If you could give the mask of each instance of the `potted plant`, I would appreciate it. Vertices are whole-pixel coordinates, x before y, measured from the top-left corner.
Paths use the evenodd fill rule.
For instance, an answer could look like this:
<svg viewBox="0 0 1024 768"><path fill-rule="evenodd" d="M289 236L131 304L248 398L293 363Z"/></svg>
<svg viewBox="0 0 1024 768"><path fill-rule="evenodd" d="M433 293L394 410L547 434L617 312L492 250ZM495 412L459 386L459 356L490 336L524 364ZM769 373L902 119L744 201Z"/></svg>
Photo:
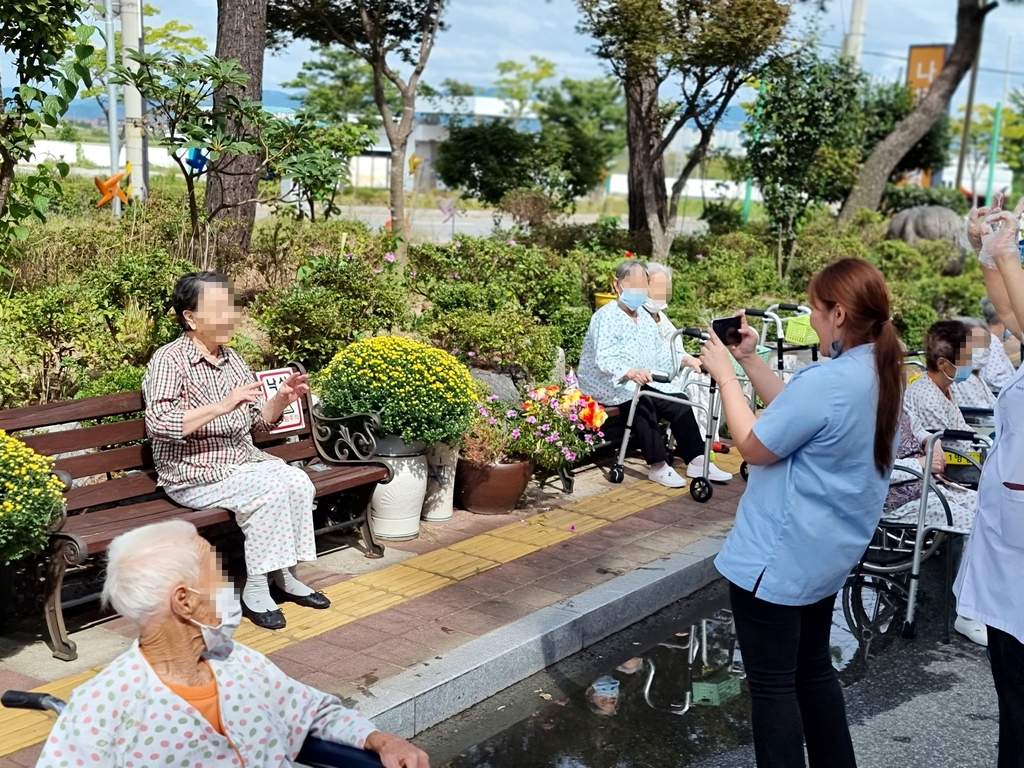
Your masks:
<svg viewBox="0 0 1024 768"><path fill-rule="evenodd" d="M322 403L325 416L341 416L355 413L374 412L380 416L382 437L377 441L377 453L392 469L393 479L375 490L371 508L371 520L376 535L386 539L406 539L416 537L428 483L428 466L426 455L431 446L440 442L454 443L469 426L476 401L471 377L467 368L447 352L411 338L384 336L362 339L341 350L321 373L314 377L314 388Z"/></svg>
<svg viewBox="0 0 1024 768"><path fill-rule="evenodd" d="M597 285L604 288L604 290L595 290L593 294L595 311L603 306L616 300L617 296L614 287L614 277L617 266L624 259L630 259L635 257L634 253L626 250L623 254L610 258L602 258L594 260L593 267L596 277Z"/></svg>
<svg viewBox="0 0 1024 768"><path fill-rule="evenodd" d="M579 391L571 371L563 384L541 387L529 392L523 402L510 406L497 403L494 396L479 408L472 428L464 437L456 482L457 492L465 509L482 514L502 514L513 510L526 487L535 466L551 471L567 466L590 454L603 434L600 429L607 417L603 407Z"/></svg>
<svg viewBox="0 0 1024 768"><path fill-rule="evenodd" d="M63 483L51 473L53 460L37 453L22 442L0 430L0 564L6 565L27 555L41 552L46 546L52 526L60 517L63 506Z"/></svg>

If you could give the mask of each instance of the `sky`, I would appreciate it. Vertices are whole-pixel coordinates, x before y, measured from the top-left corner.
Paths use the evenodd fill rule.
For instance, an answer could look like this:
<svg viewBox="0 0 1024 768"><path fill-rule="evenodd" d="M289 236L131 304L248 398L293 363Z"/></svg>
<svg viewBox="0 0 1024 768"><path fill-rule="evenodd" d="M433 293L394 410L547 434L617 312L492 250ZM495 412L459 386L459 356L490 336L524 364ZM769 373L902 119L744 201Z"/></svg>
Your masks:
<svg viewBox="0 0 1024 768"><path fill-rule="evenodd" d="M434 85L448 77L484 88L491 86L496 62L506 59L526 60L532 53L555 61L559 76L585 78L603 75L603 63L589 52L594 41L577 32L578 14L573 0L451 0L446 18L448 29L439 36L423 79ZM865 55L861 64L868 73L892 81L903 76L908 45L954 42L956 0L867 0ZM988 16L978 83L978 102L994 104L1003 95L1008 36L1017 30L1017 40L1011 60L1010 88L1024 87L1024 5L1002 5ZM815 22L825 53L841 45L852 0L829 0L826 13L812 12L813 2L798 8L793 29L798 32ZM216 23L216 0L149 0L164 10L156 22L174 18L192 25L202 33L209 31L211 51ZM273 90L292 77L310 54L307 44L295 43L281 54L267 54L263 86ZM966 78L953 99L954 109L966 100ZM11 84L11 69L5 60L0 67L5 84Z"/></svg>

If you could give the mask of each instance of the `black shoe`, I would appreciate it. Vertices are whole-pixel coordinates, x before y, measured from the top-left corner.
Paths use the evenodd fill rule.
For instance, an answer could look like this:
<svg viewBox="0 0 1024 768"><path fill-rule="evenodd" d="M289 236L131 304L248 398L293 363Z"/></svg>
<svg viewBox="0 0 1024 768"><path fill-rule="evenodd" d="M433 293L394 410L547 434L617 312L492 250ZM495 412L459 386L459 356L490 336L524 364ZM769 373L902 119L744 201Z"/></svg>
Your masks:
<svg viewBox="0 0 1024 768"><path fill-rule="evenodd" d="M292 602L302 606L317 609L326 609L330 607L331 601L321 592L314 592L310 594L302 596L298 596L288 593L277 585L276 582L271 582L270 587L271 596L277 603L286 602Z"/></svg>
<svg viewBox="0 0 1024 768"><path fill-rule="evenodd" d="M263 612L256 612L249 608L242 599L241 604L242 614L257 626L265 629L274 630L281 629L286 626L286 618L280 609Z"/></svg>

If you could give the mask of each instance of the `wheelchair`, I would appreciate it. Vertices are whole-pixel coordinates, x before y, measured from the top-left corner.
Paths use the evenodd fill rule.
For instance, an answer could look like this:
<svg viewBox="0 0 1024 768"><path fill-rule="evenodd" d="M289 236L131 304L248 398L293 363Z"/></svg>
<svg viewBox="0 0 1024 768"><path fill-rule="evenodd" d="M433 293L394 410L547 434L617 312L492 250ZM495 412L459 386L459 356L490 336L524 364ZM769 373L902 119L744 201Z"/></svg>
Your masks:
<svg viewBox="0 0 1024 768"><path fill-rule="evenodd" d="M877 612L884 611L892 621L904 598L907 608L900 634L907 640L916 637L916 611L922 562L937 554L946 543L946 570L944 600L945 618L943 640L948 644L950 636L950 604L954 571L953 552L947 541L950 535L966 535L964 531L953 526L952 512L948 501L937 481L916 469L900 467L899 471L913 476L922 481L921 497L918 503L918 517L916 523L881 520L871 543L844 588L843 604L849 620L864 623L865 616L857 616L857 611L873 610L872 622L878 619ZM980 458L991 446L991 439L987 435L956 430L933 433L925 442L924 466L930 466L937 441L963 441L981 449ZM944 524L926 523L929 495L936 494L945 515ZM981 461L970 454L947 449L947 453L957 456L965 463L981 471ZM858 592L869 588L875 596L873 606L864 606ZM909 579L909 586L900 585L900 576Z"/></svg>
<svg viewBox="0 0 1024 768"><path fill-rule="evenodd" d="M383 768L383 764L377 754L369 751L308 736L299 753L295 764L309 768ZM0 705L8 708L50 711L58 715L65 709L66 702L54 696L45 693L8 690L0 698Z"/></svg>

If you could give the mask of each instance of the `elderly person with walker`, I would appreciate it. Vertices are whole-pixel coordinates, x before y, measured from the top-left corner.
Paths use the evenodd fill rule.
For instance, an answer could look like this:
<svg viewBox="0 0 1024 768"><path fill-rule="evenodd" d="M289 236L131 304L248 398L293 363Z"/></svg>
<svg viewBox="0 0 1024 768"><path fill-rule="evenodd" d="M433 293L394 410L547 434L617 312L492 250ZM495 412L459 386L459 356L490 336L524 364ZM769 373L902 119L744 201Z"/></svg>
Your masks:
<svg viewBox="0 0 1024 768"><path fill-rule="evenodd" d="M752 701L752 721L756 759L760 768L792 768L805 765L804 743L811 767L848 768L856 765L842 690L831 658L829 640L835 597L868 545L879 522L893 464L903 388L903 348L890 318L890 298L883 275L867 261L847 258L833 263L812 277L808 290L812 310L810 322L831 362L803 367L786 385L756 353L757 334L743 323L741 343L730 348L767 407L756 420L734 374L728 348L712 333L701 356L705 366L718 383L729 428L740 453L750 466L749 483L737 510L736 523L716 559L716 567L730 582L730 597Z"/></svg>
<svg viewBox="0 0 1024 768"><path fill-rule="evenodd" d="M273 398L265 399L261 386L239 354L227 346L234 332L238 314L227 278L213 271L182 275L174 288L173 307L183 331L179 338L157 350L149 364L143 382L146 426L160 485L172 500L193 510L219 507L231 510L245 537L246 582L241 601L243 615L262 628L281 629L287 622L276 601L290 601L319 610L330 607L330 599L302 583L295 572L296 562L316 560L312 509L316 489L304 471L256 448L250 434L252 430L269 431L281 418L286 407L308 391L307 375L298 373L285 380Z"/></svg>
<svg viewBox="0 0 1024 768"><path fill-rule="evenodd" d="M1003 384L995 406L995 441L982 469L978 490L978 507L971 534L954 587L959 609L987 625L989 655L999 706L999 745L998 768L1021 768L1024 764L1024 575L1024 367ZM994 209L984 208L972 210L966 222L966 238L979 257L988 294L1000 318L1016 339L1024 339L1024 276L1018 244L1023 198L1013 212L1000 210L1002 201L997 198Z"/></svg>
<svg viewBox="0 0 1024 768"><path fill-rule="evenodd" d="M38 766L84 764L117 768L228 766L279 768L293 765L308 736L377 753L385 768L429 768L429 756L402 738L381 731L359 713L344 706L340 700L289 677L264 655L231 639L241 617L238 597L221 569L217 553L188 521L172 520L139 528L116 537L109 547L103 600L138 627L135 642L96 676L78 686L54 726L39 759Z"/></svg>
<svg viewBox="0 0 1024 768"><path fill-rule="evenodd" d="M624 437L630 405L637 387L652 389L671 394L676 390L674 384L653 382L652 371L669 372L672 366L671 352L659 335L657 324L643 307L648 300L649 280L646 266L641 262L627 260L617 266L614 283L618 299L595 311L584 339L578 371L578 384L582 393L590 396L607 408L618 408L618 414L610 416L602 427L607 441L614 442ZM704 444L691 405L650 397L640 397L632 427L649 468L649 479L667 487L684 487L687 481L671 467L671 458L659 426L660 419L668 420L676 443L676 451L687 464L687 474L691 477L704 477ZM727 482L733 476L711 463L707 477L713 482ZM699 362L689 357L689 364L699 370Z"/></svg>

